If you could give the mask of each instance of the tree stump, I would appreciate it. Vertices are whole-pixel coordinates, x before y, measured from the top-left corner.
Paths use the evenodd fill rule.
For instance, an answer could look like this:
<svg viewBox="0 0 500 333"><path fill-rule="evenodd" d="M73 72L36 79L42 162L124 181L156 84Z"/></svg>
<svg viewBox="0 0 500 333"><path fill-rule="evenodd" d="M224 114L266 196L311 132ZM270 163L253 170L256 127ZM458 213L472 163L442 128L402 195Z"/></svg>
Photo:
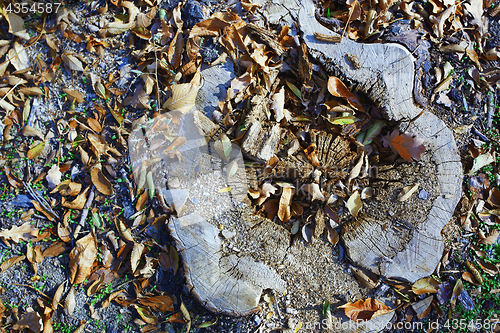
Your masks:
<svg viewBox="0 0 500 333"><path fill-rule="evenodd" d="M321 322L320 305L324 299L330 300L333 308L363 298L366 291L346 268L344 253L320 238L308 243L292 235L285 227L255 214L246 195L247 183L240 147L233 145L228 156L221 155L219 146L200 139L208 132L214 133L216 126L196 110L194 120L188 116L167 126L177 126L175 135L170 131L155 134L165 138L186 137L193 143L180 148L183 160L175 159L169 151L162 150L131 154L132 163L150 158L162 159L153 174L156 188L168 188L168 199L163 201L177 216L170 219L168 227L182 257L188 286L201 303L210 310L238 316L247 315L259 310L259 301L263 290L272 289L278 292L280 303L298 310L300 320L315 331L325 327L311 326ZM453 135L443 122L427 110L419 116L421 110L414 105L412 95L414 72L412 55L404 47L394 44L361 44L345 39L338 45L315 40L314 32L336 35L315 20L312 0L284 1L267 3L263 10L272 9L267 19L296 18L309 52L352 89L366 93L382 111L386 119L400 122L400 129L406 128L425 140L426 150L421 162L413 162L420 171L410 180L424 183L430 194L429 204L412 216L412 220L397 226L398 221L383 215L385 207L391 207L391 196L378 211L376 205L356 220L343 225L341 236L349 258L356 265L388 278L393 277L413 282L432 273L441 257L443 249L441 230L450 219L461 196L462 170ZM277 140L262 135L262 127L251 127L241 150L257 161L266 161L276 148ZM339 326L350 322L343 312L334 310L333 327L341 327L340 332L381 331L392 317L392 312L355 326ZM216 70L208 68L205 87L217 87L217 93L229 84L230 72L226 70L219 75ZM217 94L212 91L201 92L198 109L205 110ZM320 146L326 140L335 141L327 135L314 133L314 138ZM148 131L141 129L131 135L136 145ZM404 173L404 165L394 171L382 170L382 176L394 177L391 172ZM357 56L360 66L353 67L348 58L351 54ZM324 161L329 161L327 150L321 152ZM301 166L305 161L296 159L290 162ZM254 149L252 143L257 142L262 149ZM150 122L148 129L159 128ZM411 213L412 207L402 207ZM429 173L435 173L435 178L429 177Z"/></svg>

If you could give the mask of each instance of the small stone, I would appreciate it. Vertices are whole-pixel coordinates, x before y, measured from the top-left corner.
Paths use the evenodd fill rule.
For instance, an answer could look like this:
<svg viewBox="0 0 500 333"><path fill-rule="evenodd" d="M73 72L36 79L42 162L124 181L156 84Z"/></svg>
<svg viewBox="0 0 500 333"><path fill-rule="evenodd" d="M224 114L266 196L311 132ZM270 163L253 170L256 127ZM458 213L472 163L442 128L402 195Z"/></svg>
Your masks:
<svg viewBox="0 0 500 333"><path fill-rule="evenodd" d="M100 29L100 28L92 24L88 24L87 27L88 28L90 32L94 33L99 31Z"/></svg>
<svg viewBox="0 0 500 333"><path fill-rule="evenodd" d="M196 205L199 204L199 200L195 198L190 198L190 200L192 203Z"/></svg>
<svg viewBox="0 0 500 333"><path fill-rule="evenodd" d="M236 234L236 232L225 229L222 232L223 237L227 239L229 239L235 236Z"/></svg>
<svg viewBox="0 0 500 333"><path fill-rule="evenodd" d="M286 313L294 315L298 313L299 312L295 309L291 308L286 308Z"/></svg>
<svg viewBox="0 0 500 333"><path fill-rule="evenodd" d="M428 192L423 189L419 192L418 198L423 200L427 200L428 198Z"/></svg>
<svg viewBox="0 0 500 333"><path fill-rule="evenodd" d="M258 326L259 326L262 320L261 319L258 315L255 315L254 320L255 324Z"/></svg>

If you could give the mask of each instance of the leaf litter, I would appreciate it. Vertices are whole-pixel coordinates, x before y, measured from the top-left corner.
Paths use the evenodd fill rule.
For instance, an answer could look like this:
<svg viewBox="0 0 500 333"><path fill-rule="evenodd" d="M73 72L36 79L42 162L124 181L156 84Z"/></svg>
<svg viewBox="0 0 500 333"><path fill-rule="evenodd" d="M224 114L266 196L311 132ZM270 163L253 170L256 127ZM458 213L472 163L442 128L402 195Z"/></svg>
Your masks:
<svg viewBox="0 0 500 333"><path fill-rule="evenodd" d="M192 322L185 304L168 295L147 296L146 259L152 261L151 252L143 250L152 246L143 239L136 241L128 221L120 217L119 204L106 210L102 225L79 220L80 214L92 207L104 205L120 183L126 183L129 179L119 178L117 163L128 149L119 138L130 131L129 123L136 118L129 106L150 107L152 112L160 108L186 113L192 109L201 83L198 54L202 36L219 36L230 58L241 66L251 68L231 84L232 94L228 92L229 104L256 94L256 87L261 84L270 89L273 81L269 73L277 67L270 53L277 50L250 39L244 20L232 13L218 13L194 26L185 41L185 27L180 14L181 5L163 18L160 10L147 0L141 6L130 1L113 1L98 10L102 13L108 13L99 36L85 35L80 28L69 28L79 14L70 8L55 17L46 16L61 29L44 30L34 21L25 28L26 16L4 15L10 31L17 39L6 56L11 59L3 70L11 77L9 85L13 86L22 102L30 95L47 99L59 69L76 77L83 73L82 81L92 81L96 108L88 114L77 114L83 110L80 104L88 104L90 91L61 89L62 101L68 122L67 135L58 133L57 140L44 138L45 127L31 123L35 109L26 116L8 105L16 104L8 93L9 104L2 107L10 114L4 118L4 142L16 142L16 131L24 136L39 138L41 142L19 143L17 160L25 157L42 167L33 175L6 171L10 189L4 188L4 194L23 187L20 178L49 189L49 208L64 207L71 215L71 223L82 224L84 234L73 234L74 227L67 229L58 218L52 221L58 226L47 229L62 240L47 255L69 254L69 281L74 284L83 283L104 264L99 257L105 246L98 236L114 225L122 239L117 252L111 257L122 262L112 269L117 276L123 276L126 269L139 280L135 287L139 294L135 300L123 290L108 293L107 305L114 299L124 304L131 303L145 322L158 323L155 312L182 310L172 320ZM366 100L352 92L337 77L329 77L326 88L334 98L338 97L344 111L330 114L326 120L338 130L345 130L348 138L358 146L381 148L386 146L409 162L418 161L425 150L424 142L410 133L400 133L377 119L365 119L357 111L365 112L372 109ZM154 43L147 43L133 56L144 63L136 68L146 78L143 86L132 94L130 88L116 85L118 77L111 76L95 79L90 59L72 51L61 52L57 46L69 39L74 43L87 43L87 50L96 54L115 44L119 47L121 35L130 30L139 38L152 35L153 29L156 33ZM281 186L276 181L267 182L250 195L258 206L276 201L276 215L283 223L294 222L295 216L310 214L310 210L296 207L306 192L315 205L326 205L333 199L320 187L321 182L303 183L294 188ZM471 22L480 35L485 34L483 3L476 1L461 6L433 1L431 14L426 17L400 5L401 9L416 22L425 19L434 29L432 38L440 38L461 27L457 19ZM320 89L315 84L303 83L288 76L271 91L273 116L276 121L289 120L286 113L304 106L298 114L293 111L290 119L308 124L316 117L306 105L312 96L311 89ZM352 24L345 35L353 39L365 38L389 25L387 13L391 10L385 3L376 4L379 16L372 22L369 7L357 1L348 4L346 21ZM342 179L347 181L342 191L345 207L356 218L364 199L363 171L370 165L359 158L355 171ZM27 222L18 227L2 228L0 235L4 242L25 242L36 238L41 231ZM38 59L18 42L30 39L26 29L43 37L55 57ZM41 331L40 314L28 310L15 325ZM377 313L377 301L363 302L365 310L349 309L352 318L367 318L371 312ZM156 192L150 190L139 210L144 210L146 222L156 213L150 208ZM487 229L478 243L484 245L495 244L498 235L497 229ZM168 252L169 262L162 266L177 272L180 258L171 246ZM221 110L221 118L226 125L236 124L240 115L237 111ZM318 168L322 163L316 148L302 147L309 161ZM334 246L339 238L335 225L327 224L325 237ZM25 260L21 254L2 262L2 271ZM341 222L337 214L342 208L340 199L326 215ZM487 158L476 162L471 174L494 162ZM453 297L470 309L470 302L462 291ZM177 305L160 308L145 300L155 298L164 303ZM71 311L74 286L70 286L65 305ZM281 48L287 49L290 36L286 34L280 40ZM21 72L30 66L37 70L33 78ZM87 195L93 183L98 192L95 199ZM483 261L477 265L494 273L495 269ZM245 1L245 10L254 11L258 6ZM50 212L40 205L37 210L50 219ZM50 320L53 313L46 308L46 325L51 325ZM52 301L57 304L60 300L61 284ZM474 62L476 50L466 49L467 53ZM380 138L381 128L388 128L390 133ZM302 234L309 238L311 233L302 227ZM108 169L101 165L101 159L107 160ZM163 47L167 47L167 53L158 52ZM33 88L33 94L21 89ZM82 323L77 331L84 329L86 323ZM482 217L493 215L485 211ZM334 4L324 3L324 8ZM23 126L25 120L31 125Z"/></svg>

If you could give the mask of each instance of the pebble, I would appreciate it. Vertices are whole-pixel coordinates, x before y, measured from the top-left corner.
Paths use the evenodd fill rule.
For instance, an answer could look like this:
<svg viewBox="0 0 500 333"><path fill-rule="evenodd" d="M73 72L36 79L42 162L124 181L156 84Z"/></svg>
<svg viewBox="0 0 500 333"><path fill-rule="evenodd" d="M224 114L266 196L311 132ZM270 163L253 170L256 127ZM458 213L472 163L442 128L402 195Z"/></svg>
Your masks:
<svg viewBox="0 0 500 333"><path fill-rule="evenodd" d="M423 188L419 193L418 198L423 200L427 200L428 198L428 192L426 192Z"/></svg>
<svg viewBox="0 0 500 333"><path fill-rule="evenodd" d="M260 325L261 321L262 321L260 317L257 315L255 315L254 320L254 321L257 326Z"/></svg>
<svg viewBox="0 0 500 333"><path fill-rule="evenodd" d="M294 315L298 313L298 311L296 309L292 308L286 308L286 312L287 314L291 314Z"/></svg>
<svg viewBox="0 0 500 333"><path fill-rule="evenodd" d="M192 203L196 205L199 204L199 200L195 198L190 198L190 200Z"/></svg>
<svg viewBox="0 0 500 333"><path fill-rule="evenodd" d="M100 28L92 24L88 24L87 27L89 30L89 31L94 33L99 31L100 29Z"/></svg>

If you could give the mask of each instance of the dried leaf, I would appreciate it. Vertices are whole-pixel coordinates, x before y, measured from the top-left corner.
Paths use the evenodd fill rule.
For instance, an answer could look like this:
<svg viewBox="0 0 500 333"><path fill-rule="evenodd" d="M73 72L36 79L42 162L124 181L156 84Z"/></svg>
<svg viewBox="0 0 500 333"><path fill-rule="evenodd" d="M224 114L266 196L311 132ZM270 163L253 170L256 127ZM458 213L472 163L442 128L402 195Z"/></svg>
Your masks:
<svg viewBox="0 0 500 333"><path fill-rule="evenodd" d="M45 142L41 142L29 150L27 154L27 158L31 160L31 159L35 159L37 157L42 153L44 149L46 144Z"/></svg>
<svg viewBox="0 0 500 333"><path fill-rule="evenodd" d="M360 300L354 303L348 303L342 306L337 307L339 308L343 308L347 317L354 321L366 321L378 316L389 313L396 309L392 309L376 299L369 298L364 301Z"/></svg>
<svg viewBox="0 0 500 333"><path fill-rule="evenodd" d="M83 184L72 182L68 179L63 181L53 189L50 193L54 193L59 192L61 195L66 196L75 196L79 194L81 190Z"/></svg>
<svg viewBox="0 0 500 333"><path fill-rule="evenodd" d="M64 293L64 288L65 282L64 282L60 284L55 293L52 302L52 310L55 311L56 311L59 303L62 297L63 291Z"/></svg>
<svg viewBox="0 0 500 333"><path fill-rule="evenodd" d="M106 300L104 302L103 300L102 307L100 308L104 309L110 305L111 301L115 300L115 299L120 297L125 296L125 289L121 289L110 294Z"/></svg>
<svg viewBox="0 0 500 333"><path fill-rule="evenodd" d="M325 199L318 184L314 183L310 184L306 184L302 185L301 189L304 190L312 196L313 197L309 199L312 201L319 199L318 200L324 201Z"/></svg>
<svg viewBox="0 0 500 333"><path fill-rule="evenodd" d="M62 206L67 208L80 210L84 207L86 200L86 195L90 187L87 187L84 191L77 196L72 202L68 202L64 196L61 200L61 204Z"/></svg>
<svg viewBox="0 0 500 333"><path fill-rule="evenodd" d="M42 132L38 129L31 126L25 125L22 131L22 134L27 137L37 137L41 139L42 140L44 140L44 137ZM36 89L39 91L40 91L40 89Z"/></svg>
<svg viewBox="0 0 500 333"><path fill-rule="evenodd" d="M66 52L62 54L61 59L70 69L71 70L81 71L83 72L84 70L82 62L76 57L72 54Z"/></svg>
<svg viewBox="0 0 500 333"><path fill-rule="evenodd" d="M421 295L427 293L436 293L439 287L439 281L438 281L433 278L422 278L415 282L412 286L412 291L417 295Z"/></svg>
<svg viewBox="0 0 500 333"><path fill-rule="evenodd" d="M49 189L53 189L58 185L60 184L62 175L57 164L54 164L51 168L47 173L46 180L48 181Z"/></svg>
<svg viewBox="0 0 500 333"><path fill-rule="evenodd" d="M400 193L398 195L397 200L402 202L408 200L412 195L414 193L418 190L420 184L418 183L412 186L408 186L404 187Z"/></svg>
<svg viewBox="0 0 500 333"><path fill-rule="evenodd" d="M142 254L145 247L143 244L139 243L134 243L134 246L132 250L130 258L131 262L131 269L132 273L136 273L135 272L142 257Z"/></svg>
<svg viewBox="0 0 500 333"><path fill-rule="evenodd" d="M109 180L105 177L100 168L96 167L94 167L91 172L91 176L92 182L95 186L97 190L103 194L108 196L113 194L113 187Z"/></svg>
<svg viewBox="0 0 500 333"><path fill-rule="evenodd" d="M142 305L150 307L153 311L165 312L174 311L174 305L177 301L176 296L164 295L161 296L152 296L143 298L139 298L137 301Z"/></svg>
<svg viewBox="0 0 500 333"><path fill-rule="evenodd" d="M285 96L284 87L282 86L279 92L274 94L273 99L273 101L271 105L271 109L274 110L275 114L275 118L277 122L280 122L284 117L284 112Z"/></svg>
<svg viewBox="0 0 500 333"><path fill-rule="evenodd" d="M97 257L97 250L95 237L91 232L89 234L77 241L75 246L70 254L70 264L69 262L70 274L69 281L73 284L80 284L90 275L92 266Z"/></svg>
<svg viewBox="0 0 500 333"><path fill-rule="evenodd" d="M84 100L84 98L82 94L77 90L72 90L67 88L63 88L63 90L67 95L70 102L82 103Z"/></svg>
<svg viewBox="0 0 500 333"><path fill-rule="evenodd" d="M117 229L122 237L128 241L133 242L134 242L130 229L125 223L122 219L116 219L115 222Z"/></svg>
<svg viewBox="0 0 500 333"><path fill-rule="evenodd" d="M407 133L399 134L399 130L395 129L390 135L382 136L382 141L385 147L390 147L393 151L398 153L406 160L410 162L412 161L412 158L416 160L420 159L420 155L426 150L423 144L424 140L420 138L414 138L412 133Z"/></svg>
<svg viewBox="0 0 500 333"><path fill-rule="evenodd" d="M289 187L284 187L283 190L279 203L278 216L282 222L287 222L291 217L291 213L290 209L292 198L294 194L294 189Z"/></svg>
<svg viewBox="0 0 500 333"><path fill-rule="evenodd" d="M99 278L95 280L92 284L87 290L87 296L89 296L89 297L97 293L105 284L106 273L104 272L102 272Z"/></svg>
<svg viewBox="0 0 500 333"><path fill-rule="evenodd" d="M152 312L147 308L140 307L136 305L134 305L135 308L142 319L148 324L154 324L154 325L158 324L158 318L156 318Z"/></svg>
<svg viewBox="0 0 500 333"><path fill-rule="evenodd" d="M327 225L326 232L326 236L329 243L334 246L338 243L339 239L339 235L336 229L331 227L332 226Z"/></svg>
<svg viewBox="0 0 500 333"><path fill-rule="evenodd" d="M40 316L37 312L33 311L28 311L22 315L20 320L15 324L11 327L15 330L19 330L24 331L23 329L26 328L35 333L40 333L43 327L43 322Z"/></svg>
<svg viewBox="0 0 500 333"><path fill-rule="evenodd" d="M497 242L498 238L500 233L499 233L498 229L492 229L490 233L485 238L479 239L479 244L487 245L491 245Z"/></svg>
<svg viewBox="0 0 500 333"><path fill-rule="evenodd" d="M491 153L487 152L476 157L474 160L472 169L469 171L468 175L472 175L483 167L495 162L495 158L494 157Z"/></svg>
<svg viewBox="0 0 500 333"><path fill-rule="evenodd" d="M187 322L186 331L186 333L190 332L191 326L191 318L189 312L186 307L184 303L181 301L180 309L182 314L184 318Z"/></svg>
<svg viewBox="0 0 500 333"><path fill-rule="evenodd" d="M190 111L194 106L196 97L201 83L201 75L198 71L194 76L190 83L179 84L171 86L172 96L163 104L163 108L165 108L171 111L178 111L182 113L186 113Z"/></svg>
<svg viewBox="0 0 500 333"><path fill-rule="evenodd" d="M12 226L12 228L8 230L4 230L0 231L0 236L8 240L11 240L17 243L20 241L26 241L38 235L39 229L35 228L30 222L26 222L20 226Z"/></svg>
<svg viewBox="0 0 500 333"><path fill-rule="evenodd" d="M352 216L357 217L359 211L362 207L362 204L360 195L359 190L357 190L351 195L346 204L347 207Z"/></svg>
<svg viewBox="0 0 500 333"><path fill-rule="evenodd" d="M287 80L286 79L286 83L287 85L298 98L302 100L301 92L300 91L295 85L291 83Z"/></svg>
<svg viewBox="0 0 500 333"><path fill-rule="evenodd" d="M343 98L353 107L357 110L362 112L366 112L358 98L354 94L350 92L341 80L336 77L330 76L328 82L328 91L334 96Z"/></svg>
<svg viewBox="0 0 500 333"><path fill-rule="evenodd" d="M65 304L64 306L66 311L67 311L68 315L72 317L73 314L76 306L76 300L75 295L74 288L72 285L66 297Z"/></svg>
<svg viewBox="0 0 500 333"><path fill-rule="evenodd" d="M433 295L428 297L420 301L413 304L412 303L412 307L416 313L418 318L422 319L428 315L431 309L431 303L433 299Z"/></svg>
<svg viewBox="0 0 500 333"><path fill-rule="evenodd" d="M8 259L4 261L3 262L0 266L0 273L4 272L12 266L24 260L27 257L24 255L20 256L15 256Z"/></svg>

